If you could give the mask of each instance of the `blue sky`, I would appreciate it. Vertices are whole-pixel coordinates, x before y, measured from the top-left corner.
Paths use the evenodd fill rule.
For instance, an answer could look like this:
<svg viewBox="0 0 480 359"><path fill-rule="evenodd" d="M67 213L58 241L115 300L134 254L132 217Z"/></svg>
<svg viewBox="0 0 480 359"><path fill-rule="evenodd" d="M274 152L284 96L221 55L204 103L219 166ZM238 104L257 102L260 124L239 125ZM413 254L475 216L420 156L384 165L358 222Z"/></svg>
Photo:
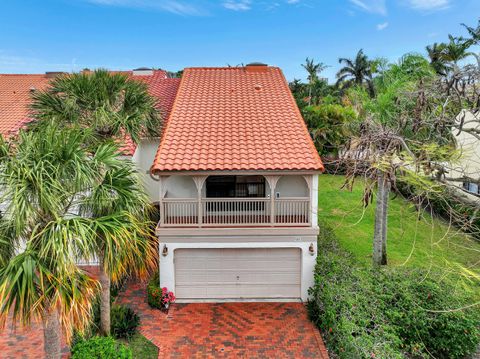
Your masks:
<svg viewBox="0 0 480 359"><path fill-rule="evenodd" d="M258 61L281 67L289 80L296 78L304 78L305 74L300 65L308 55L331 66L324 73L332 80L338 67L338 57L353 57L360 47L371 57L381 56L393 60L410 51L423 52L425 45L435 42L445 41L448 33L457 35L465 34L459 23L476 24L480 14L480 0L216 0L2 0L0 4L0 73L35 73L49 71L78 71L85 67L93 68L130 69L141 66L151 66L174 70L190 66L216 66L235 65Z"/></svg>

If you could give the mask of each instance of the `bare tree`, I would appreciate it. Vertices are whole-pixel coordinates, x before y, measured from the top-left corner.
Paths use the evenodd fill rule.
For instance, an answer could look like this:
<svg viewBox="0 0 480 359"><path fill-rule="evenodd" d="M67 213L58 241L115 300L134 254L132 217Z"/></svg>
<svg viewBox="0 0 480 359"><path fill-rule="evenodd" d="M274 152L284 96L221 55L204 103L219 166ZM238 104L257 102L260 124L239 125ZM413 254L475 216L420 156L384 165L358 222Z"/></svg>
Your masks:
<svg viewBox="0 0 480 359"><path fill-rule="evenodd" d="M377 96L371 99L360 86L348 92L348 99L358 111L360 120L356 123L353 132L357 134L351 138L347 148L340 160L341 165L346 169L346 187L351 187L356 179L360 177L365 178L364 206L371 204L376 192L376 200L373 263L377 265L387 264L387 218L389 194L391 189L396 190L398 182L410 184L424 194L423 198L428 198L428 193L452 188L462 192L462 187L454 186L455 182L468 181L480 184L480 178L476 178L467 172L458 161L460 157L458 135L467 134L480 141L480 70L475 66L458 67L447 77L437 75L425 59L416 55L408 55L381 75L377 82Z"/></svg>

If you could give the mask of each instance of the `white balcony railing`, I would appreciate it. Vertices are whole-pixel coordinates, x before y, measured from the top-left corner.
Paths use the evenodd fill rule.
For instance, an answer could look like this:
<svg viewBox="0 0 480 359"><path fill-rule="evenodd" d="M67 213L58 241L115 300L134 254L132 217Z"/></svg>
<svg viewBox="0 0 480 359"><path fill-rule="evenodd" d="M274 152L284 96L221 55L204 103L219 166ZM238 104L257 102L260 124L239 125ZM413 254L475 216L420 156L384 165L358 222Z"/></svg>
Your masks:
<svg viewBox="0 0 480 359"><path fill-rule="evenodd" d="M161 203L160 214L160 226L169 227L195 227L202 226L206 227L241 226L310 226L310 199L303 198L284 198L271 200L270 198L203 198L199 200L190 198L180 199L164 198Z"/></svg>

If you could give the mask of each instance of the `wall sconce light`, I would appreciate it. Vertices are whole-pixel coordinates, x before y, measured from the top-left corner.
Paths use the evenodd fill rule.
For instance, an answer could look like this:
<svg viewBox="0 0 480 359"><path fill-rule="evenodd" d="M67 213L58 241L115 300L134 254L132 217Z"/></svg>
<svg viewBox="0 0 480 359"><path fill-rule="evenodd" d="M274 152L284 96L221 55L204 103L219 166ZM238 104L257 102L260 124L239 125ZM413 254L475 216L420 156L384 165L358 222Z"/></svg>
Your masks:
<svg viewBox="0 0 480 359"><path fill-rule="evenodd" d="M314 246L312 242L309 247L309 253L313 256L315 253Z"/></svg>
<svg viewBox="0 0 480 359"><path fill-rule="evenodd" d="M168 247L164 244L162 251L162 255L165 256L169 255L168 254Z"/></svg>

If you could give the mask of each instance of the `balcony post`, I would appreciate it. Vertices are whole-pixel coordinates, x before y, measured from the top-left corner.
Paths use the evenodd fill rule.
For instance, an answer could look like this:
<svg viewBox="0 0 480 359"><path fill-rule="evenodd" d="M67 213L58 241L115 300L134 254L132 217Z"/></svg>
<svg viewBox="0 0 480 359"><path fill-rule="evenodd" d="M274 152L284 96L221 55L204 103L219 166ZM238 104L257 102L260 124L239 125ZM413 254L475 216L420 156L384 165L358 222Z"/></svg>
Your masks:
<svg viewBox="0 0 480 359"><path fill-rule="evenodd" d="M203 215L202 196L202 192L203 186L208 176L193 176L193 179L195 183L197 190L197 199L198 205L197 203L198 227L202 227L203 219Z"/></svg>
<svg viewBox="0 0 480 359"><path fill-rule="evenodd" d="M269 185L270 189L270 225L274 227L275 221L275 193L276 185L278 181L280 178L280 176L267 175L265 178L267 181Z"/></svg>
<svg viewBox="0 0 480 359"><path fill-rule="evenodd" d="M311 175L305 175L303 176L307 184L309 192L309 197L308 224L312 226L312 221L315 215L314 210L314 204L312 200L314 198L313 181L313 176Z"/></svg>
<svg viewBox="0 0 480 359"><path fill-rule="evenodd" d="M168 177L169 176L160 176L158 177L159 185L159 208L160 222L160 226L164 225L165 223L165 211L164 204L163 200L166 194L166 181Z"/></svg>

